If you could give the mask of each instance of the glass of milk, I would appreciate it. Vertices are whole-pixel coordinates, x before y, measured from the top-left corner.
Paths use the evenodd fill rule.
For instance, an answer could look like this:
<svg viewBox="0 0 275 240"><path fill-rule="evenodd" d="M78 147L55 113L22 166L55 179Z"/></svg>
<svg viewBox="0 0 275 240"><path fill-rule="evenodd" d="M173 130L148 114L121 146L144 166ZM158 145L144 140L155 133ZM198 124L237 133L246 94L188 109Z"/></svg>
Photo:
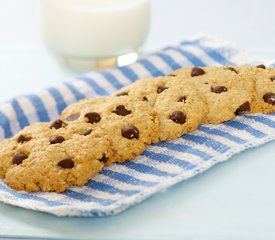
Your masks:
<svg viewBox="0 0 275 240"><path fill-rule="evenodd" d="M41 0L41 9L42 25L46 43L53 52L66 64L75 69L84 70L95 68L113 67L117 64L122 65L129 63L137 58L137 52L144 42L146 38L149 28L150 16L150 5L149 0Z"/></svg>

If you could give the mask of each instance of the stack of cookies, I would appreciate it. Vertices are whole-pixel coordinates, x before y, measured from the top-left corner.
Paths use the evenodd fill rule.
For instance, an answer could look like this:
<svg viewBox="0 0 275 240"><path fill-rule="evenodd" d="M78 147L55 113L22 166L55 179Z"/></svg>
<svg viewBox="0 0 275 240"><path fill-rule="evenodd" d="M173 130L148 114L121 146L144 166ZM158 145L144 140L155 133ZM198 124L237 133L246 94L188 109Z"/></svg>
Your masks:
<svg viewBox="0 0 275 240"><path fill-rule="evenodd" d="M117 162L122 162L132 159L143 152L149 144L175 139L186 133L196 130L200 124L218 124L233 119L239 114L270 113L275 112L275 69L267 68L263 65L255 67L246 66L234 67L225 66L200 68L196 67L191 67L180 69L164 77L142 79L120 90L112 96L89 99L85 99L70 106L65 109L58 120L50 123L39 123L26 127L15 136L0 143L0 175L10 187L17 190L34 191L51 191L62 192L71 186L82 186L105 166Z"/></svg>

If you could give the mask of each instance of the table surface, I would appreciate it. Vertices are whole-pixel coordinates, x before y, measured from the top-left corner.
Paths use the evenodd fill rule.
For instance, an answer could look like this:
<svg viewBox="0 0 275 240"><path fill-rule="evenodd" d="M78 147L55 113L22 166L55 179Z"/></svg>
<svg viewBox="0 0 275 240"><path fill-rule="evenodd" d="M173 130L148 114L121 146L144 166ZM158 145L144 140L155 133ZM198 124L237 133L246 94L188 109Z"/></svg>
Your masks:
<svg viewBox="0 0 275 240"><path fill-rule="evenodd" d="M0 203L0 238L66 239L184 239L246 239L275 239L275 193L274 188L275 176L274 172L275 166L274 156L275 141L259 147L248 150L233 157L228 161L214 167L205 173L185 182L180 183L173 187L116 216L100 218L59 218L48 214L36 212L15 207ZM200 0L189 1L181 0L152 0L152 17L151 30L146 43L144 47L145 51L151 51L172 43L176 43L185 37L200 32L206 32L232 41L251 52L258 55L262 58L271 59L275 56L275 33L273 29L275 1L269 0L243 0L239 1L213 0L206 1ZM36 0L23 1L19 0L0 0L0 101L4 101L16 95L35 91L52 84L56 84L75 73L61 66L44 46L39 27L37 4Z"/></svg>

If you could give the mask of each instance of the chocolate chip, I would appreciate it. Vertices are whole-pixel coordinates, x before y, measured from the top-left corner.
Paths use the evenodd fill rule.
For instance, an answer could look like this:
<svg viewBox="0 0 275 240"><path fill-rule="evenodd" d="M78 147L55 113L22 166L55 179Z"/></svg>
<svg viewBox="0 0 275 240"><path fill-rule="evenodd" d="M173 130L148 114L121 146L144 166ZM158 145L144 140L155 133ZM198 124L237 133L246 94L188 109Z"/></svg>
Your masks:
<svg viewBox="0 0 275 240"><path fill-rule="evenodd" d="M109 158L105 156L107 155L103 154L102 158L98 160L101 162L106 163L107 162Z"/></svg>
<svg viewBox="0 0 275 240"><path fill-rule="evenodd" d="M226 70L229 70L235 72L237 75L237 72L235 68L231 67L227 67Z"/></svg>
<svg viewBox="0 0 275 240"><path fill-rule="evenodd" d="M115 96L125 96L129 94L126 92L122 92L120 93L119 93Z"/></svg>
<svg viewBox="0 0 275 240"><path fill-rule="evenodd" d="M25 154L22 153L18 153L14 155L13 160L13 164L15 164L20 165L23 161L24 160L28 158L29 157Z"/></svg>
<svg viewBox="0 0 275 240"><path fill-rule="evenodd" d="M259 68L266 69L265 65L261 64L255 67Z"/></svg>
<svg viewBox="0 0 275 240"><path fill-rule="evenodd" d="M177 75L172 73L167 76L173 77L176 77Z"/></svg>
<svg viewBox="0 0 275 240"><path fill-rule="evenodd" d="M93 130L91 129L89 129L83 132L84 137L85 136L87 136L91 134Z"/></svg>
<svg viewBox="0 0 275 240"><path fill-rule="evenodd" d="M65 138L61 136L54 136L52 137L51 137L49 141L51 144L55 144L64 142L65 140Z"/></svg>
<svg viewBox="0 0 275 240"><path fill-rule="evenodd" d="M266 93L263 97L264 101L269 104L274 105L275 105L275 93L269 92L270 93Z"/></svg>
<svg viewBox="0 0 275 240"><path fill-rule="evenodd" d="M178 102L184 102L185 104L187 97L185 96L181 96L180 98L179 96Z"/></svg>
<svg viewBox="0 0 275 240"><path fill-rule="evenodd" d="M88 118L88 123L92 123L91 124L99 122L101 119L100 115L96 112L91 112L84 115L86 116L84 117Z"/></svg>
<svg viewBox="0 0 275 240"><path fill-rule="evenodd" d="M198 76L205 74L205 71L201 68L197 67L193 67L191 72L191 76L193 77Z"/></svg>
<svg viewBox="0 0 275 240"><path fill-rule="evenodd" d="M74 167L74 161L70 158L66 158L62 159L58 162L58 166L62 168L68 168L70 169Z"/></svg>
<svg viewBox="0 0 275 240"><path fill-rule="evenodd" d="M226 92L228 89L226 87L222 86L217 86L215 87L211 87L211 91L215 93L219 93Z"/></svg>
<svg viewBox="0 0 275 240"><path fill-rule="evenodd" d="M204 84L208 85L209 83L208 82L204 82Z"/></svg>
<svg viewBox="0 0 275 240"><path fill-rule="evenodd" d="M23 143L31 140L31 137L27 137L23 135L21 135L17 138L17 142L19 143Z"/></svg>
<svg viewBox="0 0 275 240"><path fill-rule="evenodd" d="M134 126L127 126L123 128L122 131L122 136L128 139L132 139L134 138L138 139L139 137L139 133L138 129Z"/></svg>
<svg viewBox="0 0 275 240"><path fill-rule="evenodd" d="M118 105L114 111L113 112L113 113L117 113L116 114L121 116L125 116L129 114L131 114L132 111L126 109L124 105Z"/></svg>
<svg viewBox="0 0 275 240"><path fill-rule="evenodd" d="M53 128L58 129L64 126L65 123L61 120L59 119L51 123L50 128Z"/></svg>
<svg viewBox="0 0 275 240"><path fill-rule="evenodd" d="M179 111L177 111L173 112L170 116L170 119L176 123L180 124L184 124L186 121L186 116L183 112Z"/></svg>
<svg viewBox="0 0 275 240"><path fill-rule="evenodd" d="M247 100L246 102L239 106L239 108L235 111L235 115L242 114L246 112L250 111L250 104Z"/></svg>
<svg viewBox="0 0 275 240"><path fill-rule="evenodd" d="M273 82L275 82L275 76L274 76L269 79Z"/></svg>
<svg viewBox="0 0 275 240"><path fill-rule="evenodd" d="M168 89L168 88L164 86L160 86L156 89L158 90L156 91L158 94L162 92L167 89Z"/></svg>
<svg viewBox="0 0 275 240"><path fill-rule="evenodd" d="M73 121L77 120L80 116L80 114L78 113L73 114L69 115L66 119L68 121Z"/></svg>
<svg viewBox="0 0 275 240"><path fill-rule="evenodd" d="M148 103L148 99L145 95L142 100L143 101L147 101Z"/></svg>

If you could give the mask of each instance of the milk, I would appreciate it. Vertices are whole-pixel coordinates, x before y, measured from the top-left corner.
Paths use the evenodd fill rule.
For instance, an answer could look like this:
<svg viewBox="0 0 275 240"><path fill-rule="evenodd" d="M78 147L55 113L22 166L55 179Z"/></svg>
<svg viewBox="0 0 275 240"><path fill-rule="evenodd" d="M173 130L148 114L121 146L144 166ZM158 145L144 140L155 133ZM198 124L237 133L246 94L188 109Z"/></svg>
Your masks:
<svg viewBox="0 0 275 240"><path fill-rule="evenodd" d="M138 50L145 40L149 29L150 7L149 0L42 0L42 21L45 38L48 45L54 52L64 57L75 59L105 59L133 52Z"/></svg>

